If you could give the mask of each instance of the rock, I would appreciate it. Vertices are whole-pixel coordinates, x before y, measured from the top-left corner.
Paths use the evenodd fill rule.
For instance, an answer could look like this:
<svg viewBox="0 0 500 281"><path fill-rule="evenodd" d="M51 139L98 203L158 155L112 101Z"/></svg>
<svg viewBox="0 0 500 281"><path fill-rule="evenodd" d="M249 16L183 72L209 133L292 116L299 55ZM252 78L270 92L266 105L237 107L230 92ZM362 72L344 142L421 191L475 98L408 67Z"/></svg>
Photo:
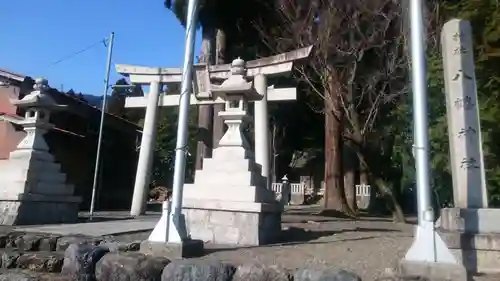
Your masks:
<svg viewBox="0 0 500 281"><path fill-rule="evenodd" d="M6 238L5 243L6 243L5 247L8 248L17 248L16 241L18 241L18 238L23 236L26 234L22 232L11 232L6 235Z"/></svg>
<svg viewBox="0 0 500 281"><path fill-rule="evenodd" d="M67 248L65 252L63 265L61 273L67 276L71 276L75 278L80 278L77 280L89 280L87 281L95 280L95 265L103 256L109 252L108 248L92 245L94 244L79 243L81 244L72 244Z"/></svg>
<svg viewBox="0 0 500 281"><path fill-rule="evenodd" d="M56 251L57 247L57 245L58 239L62 236L56 235L46 235L40 239L39 250L42 251Z"/></svg>
<svg viewBox="0 0 500 281"><path fill-rule="evenodd" d="M195 281L230 281L235 273L236 269L233 265L206 261L182 260L178 260L172 262L165 267L162 274L162 281L182 281L186 280Z"/></svg>
<svg viewBox="0 0 500 281"><path fill-rule="evenodd" d="M102 242L100 245L100 246L108 248L110 252L122 252L127 251L127 249L128 245L126 243L118 242Z"/></svg>
<svg viewBox="0 0 500 281"><path fill-rule="evenodd" d="M15 268L17 264L17 261L21 255L23 254L15 250L8 250L6 251L1 252L1 264L2 268L6 269Z"/></svg>
<svg viewBox="0 0 500 281"><path fill-rule="evenodd" d="M305 269L302 269L295 271L293 280L296 281L361 281L360 277L352 273L347 271L341 270L340 271L331 269L319 270Z"/></svg>
<svg viewBox="0 0 500 281"><path fill-rule="evenodd" d="M99 281L160 281L163 269L169 262L168 258L158 257L147 256L141 253L127 252L125 253L115 252L107 255L96 265L96 276Z"/></svg>
<svg viewBox="0 0 500 281"><path fill-rule="evenodd" d="M17 267L22 269L26 269L37 272L61 272L62 267L64 258L64 256L60 254L56 253L42 253L26 253L17 259Z"/></svg>
<svg viewBox="0 0 500 281"><path fill-rule="evenodd" d="M111 251L109 252L119 252L138 251L140 248L140 242L120 242L116 241L112 242L106 242L104 241L100 243L101 246L106 247Z"/></svg>
<svg viewBox="0 0 500 281"><path fill-rule="evenodd" d="M20 250L27 251L39 251L40 242L43 236L39 234L24 234L26 235L22 235L15 238L14 243L15 247Z"/></svg>
<svg viewBox="0 0 500 281"><path fill-rule="evenodd" d="M8 237L9 236L5 234L1 234L0 237L0 248L5 248L7 245Z"/></svg>
<svg viewBox="0 0 500 281"><path fill-rule="evenodd" d="M1 274L0 275L0 281L39 281L39 279L28 274L22 273L3 273Z"/></svg>
<svg viewBox="0 0 500 281"><path fill-rule="evenodd" d="M133 242L127 243L127 251L139 251L140 249L140 245L142 241L135 241Z"/></svg>
<svg viewBox="0 0 500 281"><path fill-rule="evenodd" d="M61 251L65 250L72 244L85 244L98 245L101 241L99 238L83 236L79 235L73 235L71 236L64 236L57 239L57 244L56 249L57 251Z"/></svg>
<svg viewBox="0 0 500 281"><path fill-rule="evenodd" d="M242 265L237 268L232 280L235 281L288 281L292 280L292 277L288 271L275 266L267 267L260 265Z"/></svg>

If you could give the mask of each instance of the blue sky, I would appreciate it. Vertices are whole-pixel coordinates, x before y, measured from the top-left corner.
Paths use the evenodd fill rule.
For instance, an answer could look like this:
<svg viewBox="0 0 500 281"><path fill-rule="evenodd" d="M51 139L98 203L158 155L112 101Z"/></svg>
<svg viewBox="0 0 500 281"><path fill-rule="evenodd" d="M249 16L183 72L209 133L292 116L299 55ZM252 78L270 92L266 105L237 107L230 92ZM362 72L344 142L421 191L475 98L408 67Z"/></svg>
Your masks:
<svg viewBox="0 0 500 281"><path fill-rule="evenodd" d="M18 73L35 77L46 77L53 88L62 88L66 91L70 89L87 94L102 95L104 83L107 49L102 43L82 53L51 66L50 65L108 37L111 32L115 32L115 40L111 78L111 84L121 77L115 72L114 63L136 64L150 66L181 67L184 49L184 30L172 13L163 6L163 0L78 0L16 0L14 1L4 1L0 7L0 18L3 23L4 29L0 37L0 67ZM199 46L200 38L198 31L196 46ZM200 48L196 47L196 56Z"/></svg>

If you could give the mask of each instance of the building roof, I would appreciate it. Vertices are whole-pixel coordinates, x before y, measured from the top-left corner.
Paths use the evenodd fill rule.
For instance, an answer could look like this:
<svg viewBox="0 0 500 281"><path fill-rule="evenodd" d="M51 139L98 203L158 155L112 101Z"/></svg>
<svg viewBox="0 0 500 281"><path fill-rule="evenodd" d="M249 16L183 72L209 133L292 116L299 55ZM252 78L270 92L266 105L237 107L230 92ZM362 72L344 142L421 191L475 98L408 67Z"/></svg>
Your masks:
<svg viewBox="0 0 500 281"><path fill-rule="evenodd" d="M13 80L20 82L23 82L27 76L22 75L17 73L12 72L5 69L0 68L0 76Z"/></svg>
<svg viewBox="0 0 500 281"><path fill-rule="evenodd" d="M48 92L53 95L59 96L69 102L73 102L73 104L77 104L86 108L91 111L101 111L101 109L91 104L84 99L79 98L76 94L75 96L67 94L68 93L61 92L56 89L51 89L53 90ZM23 82L27 78L31 79L31 77L20 74L4 69L0 68L0 76L17 82ZM105 114L114 118L115 120L127 125L136 127L135 131L142 133L142 128L136 124L126 119L116 115L108 113Z"/></svg>

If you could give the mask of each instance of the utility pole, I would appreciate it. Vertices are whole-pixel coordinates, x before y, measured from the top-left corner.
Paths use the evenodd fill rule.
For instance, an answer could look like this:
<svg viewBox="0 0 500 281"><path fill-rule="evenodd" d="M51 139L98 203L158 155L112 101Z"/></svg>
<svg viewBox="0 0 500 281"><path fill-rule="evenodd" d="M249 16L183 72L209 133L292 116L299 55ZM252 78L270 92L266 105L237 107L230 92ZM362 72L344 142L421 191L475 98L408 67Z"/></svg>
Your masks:
<svg viewBox="0 0 500 281"><path fill-rule="evenodd" d="M172 212L169 219L168 228L168 242L172 243L180 243L187 238L184 218L182 212L182 201L187 149L188 131L188 124L192 78L193 59L194 53L195 37L197 22L197 18L198 0L189 0L187 13L187 17L184 58L181 89L181 95L179 103L179 111L177 137L173 185L172 204L171 208Z"/></svg>
<svg viewBox="0 0 500 281"><path fill-rule="evenodd" d="M98 140L96 156L95 165L94 176L93 180L92 193L91 201L89 213L89 219L92 220L95 204L97 184L99 171L100 158L102 142L102 137L104 121L106 108L107 94L109 87L109 81L111 65L113 48L114 38L114 32L112 32L109 37L108 42L108 51L106 69L104 84L105 84L102 103L100 124L98 136Z"/></svg>
<svg viewBox="0 0 500 281"><path fill-rule="evenodd" d="M428 125L428 108L427 77L424 35L425 31L423 7L425 1L421 0L409 0L409 7L410 46L412 83L414 132L413 145L413 149L415 156L417 193L418 217L418 223L414 240L404 259L405 261L431 263L436 263L457 264L457 262L439 235L435 230L434 223L434 210L432 209L430 179Z"/></svg>

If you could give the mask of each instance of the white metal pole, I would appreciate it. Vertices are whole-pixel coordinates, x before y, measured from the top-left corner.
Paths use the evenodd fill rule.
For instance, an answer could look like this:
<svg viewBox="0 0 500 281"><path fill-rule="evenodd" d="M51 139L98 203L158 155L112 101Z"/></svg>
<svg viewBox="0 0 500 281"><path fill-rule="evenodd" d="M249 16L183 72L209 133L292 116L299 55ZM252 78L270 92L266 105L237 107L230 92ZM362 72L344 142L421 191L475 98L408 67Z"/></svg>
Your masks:
<svg viewBox="0 0 500 281"><path fill-rule="evenodd" d="M424 34L423 25L422 1L418 0L411 0L410 4L411 26L411 48L412 70L413 111L414 127L414 144L415 150L416 172L417 196L419 225L424 217L423 213L431 207L431 199L429 173L429 159L428 120L426 70L426 65L424 44L422 34Z"/></svg>
<svg viewBox="0 0 500 281"><path fill-rule="evenodd" d="M411 53L413 108L414 148L416 167L417 200L418 206L418 223L413 243L405 257L406 261L433 263L439 262L443 263L456 264L457 262L455 258L434 228L434 214L431 203L431 198L429 156L427 93L426 72L425 41L423 34L425 34L423 19L423 0L410 0L410 5Z"/></svg>
<svg viewBox="0 0 500 281"><path fill-rule="evenodd" d="M114 38L114 31L110 35L108 42L108 50L106 70L105 79L105 83L101 113L100 125L99 129L98 138L97 150L96 155L94 175L93 182L92 190L92 194L89 213L89 219L91 220L93 216L95 205L96 194L98 175L99 173L100 155L102 143L102 136L106 107L107 95L109 87L109 81L111 65L113 48Z"/></svg>
<svg viewBox="0 0 500 281"><path fill-rule="evenodd" d="M197 24L197 12L198 0L190 0L188 4L184 59L181 88L181 95L179 103L179 112L174 173L171 214L169 219L168 236L168 242L174 242L179 243L186 239L186 234L185 223L182 214L182 208L183 188L185 177L185 168L187 152L188 130L188 125L190 101L190 97L192 82L192 73L196 30Z"/></svg>

